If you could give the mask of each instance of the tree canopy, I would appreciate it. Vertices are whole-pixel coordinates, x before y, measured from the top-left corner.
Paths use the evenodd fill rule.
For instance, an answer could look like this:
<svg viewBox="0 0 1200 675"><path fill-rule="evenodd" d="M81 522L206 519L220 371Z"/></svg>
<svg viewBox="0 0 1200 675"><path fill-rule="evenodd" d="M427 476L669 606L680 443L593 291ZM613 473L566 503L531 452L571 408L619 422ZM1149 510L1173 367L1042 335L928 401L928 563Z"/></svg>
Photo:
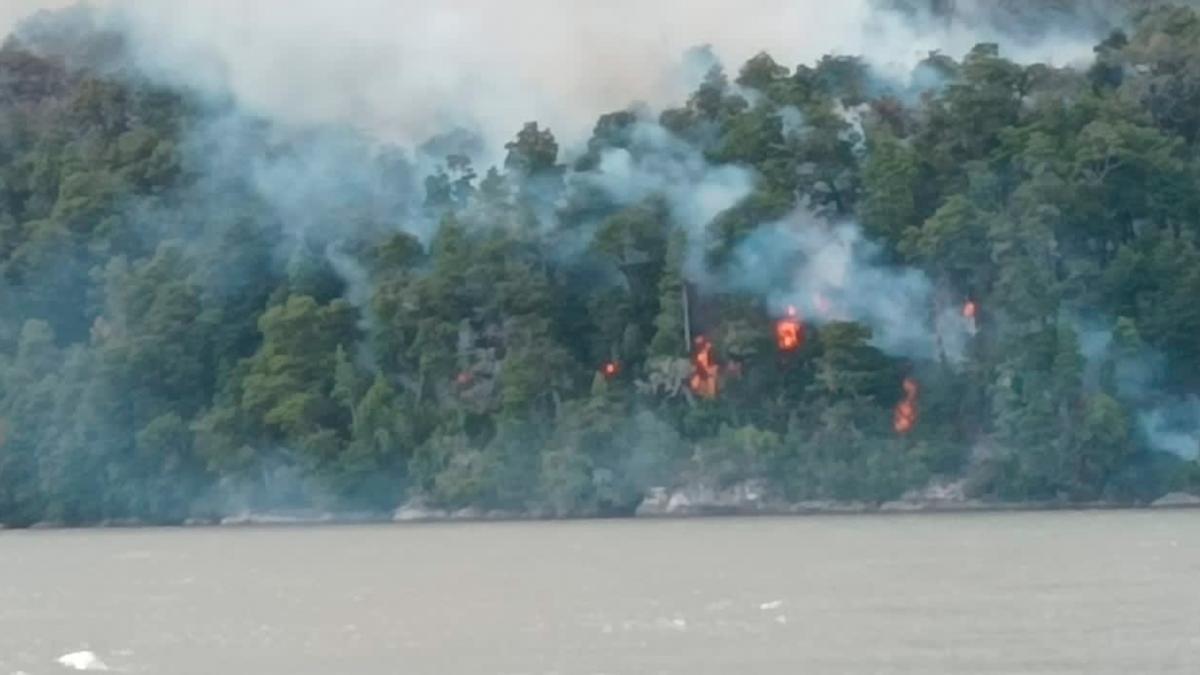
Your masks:
<svg viewBox="0 0 1200 675"><path fill-rule="evenodd" d="M437 505L572 515L630 514L653 485L757 483L782 499L891 500L934 484L959 484L967 496L1008 500L1148 500L1171 490L1200 488L1200 420L1176 413L1200 392L1200 13L1167 7L1141 13L1133 29L1104 39L1086 71L1013 63L993 44L979 44L959 61L937 53L917 67L921 91L890 83L858 58L833 56L791 68L762 53L731 74L714 67L686 101L655 116L637 108L604 115L570 167L552 131L531 121L502 146L503 163L478 173L467 153L442 155L426 177L401 149L346 145L336 135L298 138L187 90L160 85L135 69L83 65L14 38L0 52L0 524L90 523L113 518L171 522L244 508L299 507L387 510L417 496ZM851 224L872 246L879 274L919 274L921 309L903 318L933 349L893 350L872 320L881 296L803 298L803 312L785 313L771 265L745 263L749 249L798 271L821 262L770 244L771 229L797 212L811 233ZM739 198L697 219L699 196L733 192ZM777 344L778 321L804 322L787 345Z"/></svg>

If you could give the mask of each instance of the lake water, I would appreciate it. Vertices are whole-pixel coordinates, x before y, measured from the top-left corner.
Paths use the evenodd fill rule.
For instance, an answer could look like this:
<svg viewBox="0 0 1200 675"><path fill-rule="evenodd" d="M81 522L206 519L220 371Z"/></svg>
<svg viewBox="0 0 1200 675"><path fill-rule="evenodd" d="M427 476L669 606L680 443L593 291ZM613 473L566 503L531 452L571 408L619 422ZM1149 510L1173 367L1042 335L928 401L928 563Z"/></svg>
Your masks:
<svg viewBox="0 0 1200 675"><path fill-rule="evenodd" d="M922 515L315 527L0 532L0 675L68 672L55 660L68 653L90 651L112 671L169 675L624 674L839 674L1088 673L1200 673L1200 511Z"/></svg>

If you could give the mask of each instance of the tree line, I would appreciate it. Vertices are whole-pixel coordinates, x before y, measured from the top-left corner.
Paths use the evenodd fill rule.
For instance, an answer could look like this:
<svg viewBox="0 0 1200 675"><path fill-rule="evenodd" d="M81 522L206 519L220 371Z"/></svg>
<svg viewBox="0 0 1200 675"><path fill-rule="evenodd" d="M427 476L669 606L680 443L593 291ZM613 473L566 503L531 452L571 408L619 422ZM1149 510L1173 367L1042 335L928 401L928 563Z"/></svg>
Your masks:
<svg viewBox="0 0 1200 675"><path fill-rule="evenodd" d="M779 500L889 500L934 483L955 483L969 496L994 500L1139 501L1200 486L1199 449L1160 443L1162 407L1200 391L1200 14L1171 6L1141 13L1132 29L1105 38L1087 70L1013 63L993 44L979 44L960 60L932 53L903 85L887 81L857 58L833 55L792 69L761 53L732 73L715 66L685 103L657 114L633 108L601 116L589 142L568 162L551 131L530 122L504 148L504 161L479 176L468 154L446 152L425 176L404 152L374 149L362 155L372 182L330 182L289 209L264 197L253 172L220 171L194 139L218 134L231 159L304 153L305 139L282 137L263 119L225 128L212 124L233 105L154 82L131 67L100 67L22 39L9 39L0 54L0 523L86 523L127 518L169 523L244 507L388 510L416 496L435 505L566 515L630 514L653 485L760 483ZM814 218L813 228L854 222L875 246L884 269L916 269L929 281L929 301L960 313L971 327L960 353L895 354L881 346L869 322L841 316L819 321L783 314L760 291L702 283L737 269L740 247L799 208ZM690 153L708 167L733 167L754 177L745 195L698 226L684 222L666 187L623 200L589 181L619 149L637 161ZM668 140L652 148L637 140L648 126ZM75 42L112 50L106 35Z"/></svg>

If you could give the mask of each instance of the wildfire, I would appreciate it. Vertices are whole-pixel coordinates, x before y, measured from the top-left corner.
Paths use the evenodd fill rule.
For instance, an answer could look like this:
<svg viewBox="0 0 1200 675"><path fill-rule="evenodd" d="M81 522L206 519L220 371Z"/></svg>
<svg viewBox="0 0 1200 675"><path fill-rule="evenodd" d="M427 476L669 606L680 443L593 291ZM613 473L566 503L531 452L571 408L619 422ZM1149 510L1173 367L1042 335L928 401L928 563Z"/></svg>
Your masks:
<svg viewBox="0 0 1200 675"><path fill-rule="evenodd" d="M715 362L713 355L713 348L711 343L705 336L698 336L695 340L693 359L693 373L689 382L690 388L695 394L704 398L713 398L717 395L720 366Z"/></svg>
<svg viewBox="0 0 1200 675"><path fill-rule="evenodd" d="M919 383L914 379L910 377L904 379L903 384L904 398L895 406L893 417L893 427L896 433L903 435L909 433L915 426L919 417L918 405L919 389Z"/></svg>
<svg viewBox="0 0 1200 675"><path fill-rule="evenodd" d="M600 371L605 378L610 380L617 376L620 372L621 368L619 363L615 361L610 361L602 364Z"/></svg>
<svg viewBox="0 0 1200 675"><path fill-rule="evenodd" d="M472 373L468 371L459 372L455 379L456 384L462 387L470 385L474 380Z"/></svg>
<svg viewBox="0 0 1200 675"><path fill-rule="evenodd" d="M787 315L778 321L775 328L777 344L780 351L787 352L795 351L801 347L805 338L805 328L798 316L798 312L794 306L788 306Z"/></svg>
<svg viewBox="0 0 1200 675"><path fill-rule="evenodd" d="M968 332L972 335L977 334L977 323L978 305L974 300L968 299L964 304L962 310L962 314L967 324Z"/></svg>

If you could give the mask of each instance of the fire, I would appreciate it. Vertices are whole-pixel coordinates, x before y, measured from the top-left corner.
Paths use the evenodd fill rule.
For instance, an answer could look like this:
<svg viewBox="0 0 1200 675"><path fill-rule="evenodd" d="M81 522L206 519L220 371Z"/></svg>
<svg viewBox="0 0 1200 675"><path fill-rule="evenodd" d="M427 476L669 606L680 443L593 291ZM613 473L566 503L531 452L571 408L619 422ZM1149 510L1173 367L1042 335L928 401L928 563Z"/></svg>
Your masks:
<svg viewBox="0 0 1200 675"><path fill-rule="evenodd" d="M893 417L893 427L896 433L903 435L912 431L919 418L918 404L919 390L919 383L914 379L910 377L903 380L904 398L895 406Z"/></svg>
<svg viewBox="0 0 1200 675"><path fill-rule="evenodd" d="M973 336L977 333L977 325L978 305L973 299L967 299L964 304L962 310L962 314L967 325L968 332Z"/></svg>
<svg viewBox="0 0 1200 675"><path fill-rule="evenodd" d="M695 394L704 398L713 398L717 395L720 366L715 362L712 352L713 348L711 343L705 336L700 336L695 339L695 347L693 357L693 373L689 382L690 388Z"/></svg>
<svg viewBox="0 0 1200 675"><path fill-rule="evenodd" d="M600 371L605 378L610 380L617 376L620 372L621 368L619 363L615 361L610 361L602 364Z"/></svg>
<svg viewBox="0 0 1200 675"><path fill-rule="evenodd" d="M787 310L787 315L778 321L775 328L777 344L780 351L789 352L799 349L803 344L805 337L805 327L799 318L795 307L789 306Z"/></svg>
<svg viewBox="0 0 1200 675"><path fill-rule="evenodd" d="M471 384L474 378L471 372L467 371L459 372L455 379L456 384L463 387Z"/></svg>

